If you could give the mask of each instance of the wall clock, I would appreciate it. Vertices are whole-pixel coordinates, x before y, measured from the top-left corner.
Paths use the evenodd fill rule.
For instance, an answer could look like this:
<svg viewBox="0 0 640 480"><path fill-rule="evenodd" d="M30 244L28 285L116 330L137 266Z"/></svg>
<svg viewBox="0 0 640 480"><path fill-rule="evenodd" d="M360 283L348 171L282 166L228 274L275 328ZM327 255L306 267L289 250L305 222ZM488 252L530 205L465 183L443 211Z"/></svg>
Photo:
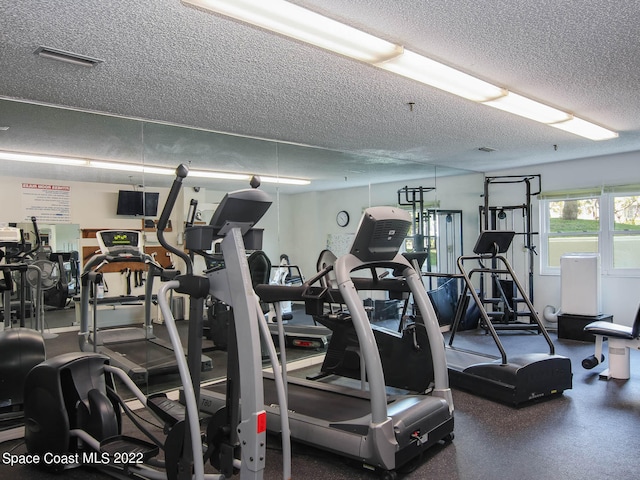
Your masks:
<svg viewBox="0 0 640 480"><path fill-rule="evenodd" d="M346 227L348 224L350 219L349 215L347 211L341 210L343 211L338 212L336 219L337 224L341 227Z"/></svg>

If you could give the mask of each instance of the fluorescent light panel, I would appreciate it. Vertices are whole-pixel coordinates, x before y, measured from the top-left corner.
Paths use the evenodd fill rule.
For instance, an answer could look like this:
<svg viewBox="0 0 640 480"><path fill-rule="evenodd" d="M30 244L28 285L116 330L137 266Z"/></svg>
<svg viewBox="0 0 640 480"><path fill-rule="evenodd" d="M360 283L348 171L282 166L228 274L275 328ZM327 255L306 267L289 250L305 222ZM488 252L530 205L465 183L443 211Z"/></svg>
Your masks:
<svg viewBox="0 0 640 480"><path fill-rule="evenodd" d="M578 135L597 141L612 139L618 137L617 133L605 128L586 121L579 118L574 117L566 121L550 124L550 126Z"/></svg>
<svg viewBox="0 0 640 480"><path fill-rule="evenodd" d="M418 54L402 47L283 0L182 0L182 3L223 15L368 63L380 68L465 98L478 102L594 140L604 140L618 137L617 133L583 120L573 118L570 114L511 92Z"/></svg>
<svg viewBox="0 0 640 480"><path fill-rule="evenodd" d="M267 183L285 184L292 185L307 185L311 183L309 180L299 179L284 177L277 177L259 175L262 182Z"/></svg>
<svg viewBox="0 0 640 480"><path fill-rule="evenodd" d="M223 172L207 171L189 170L189 176L194 177L205 178L218 179L239 180L243 180L250 181L250 175L244 174L239 174Z"/></svg>
<svg viewBox="0 0 640 480"><path fill-rule="evenodd" d="M542 123L552 123L569 120L572 116L567 113L514 93L508 91L507 95L489 101L481 102L487 105L511 113Z"/></svg>
<svg viewBox="0 0 640 480"><path fill-rule="evenodd" d="M376 64L378 67L462 97L477 102L481 102L503 96L507 93L501 88L413 52L405 50L403 54L386 62Z"/></svg>
<svg viewBox="0 0 640 480"><path fill-rule="evenodd" d="M37 155L0 151L0 159L5 160L35 163L39 163L60 165L81 166L87 166L87 160L53 156Z"/></svg>
<svg viewBox="0 0 640 480"><path fill-rule="evenodd" d="M82 166L127 172L133 172L149 174L168 175L175 175L175 169L147 165L135 164L120 162L108 162L73 158L67 157L36 155L12 152L0 151L0 160L4 160L61 165ZM227 172L221 172L201 170L190 170L189 176L193 177L217 179L245 181L249 181L252 175ZM283 177L260 176L261 180L266 183L273 183L295 185L307 185L312 183L308 180L295 178Z"/></svg>
<svg viewBox="0 0 640 480"><path fill-rule="evenodd" d="M311 44L340 54L366 62L379 62L403 53L401 47L319 14L282 0L262 0L258 1L244 0L183 0L183 3L214 12Z"/></svg>

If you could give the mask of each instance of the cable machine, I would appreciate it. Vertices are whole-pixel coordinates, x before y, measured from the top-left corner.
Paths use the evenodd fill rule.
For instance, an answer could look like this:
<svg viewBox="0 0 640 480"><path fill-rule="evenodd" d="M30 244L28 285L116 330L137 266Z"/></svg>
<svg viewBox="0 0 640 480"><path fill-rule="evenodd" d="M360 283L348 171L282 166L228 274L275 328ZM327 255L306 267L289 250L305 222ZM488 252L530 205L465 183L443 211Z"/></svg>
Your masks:
<svg viewBox="0 0 640 480"><path fill-rule="evenodd" d="M434 191L436 187L404 187L397 191L399 206L410 206L412 210L412 216L413 248L414 252L425 252L426 271L431 272L435 271L439 273L456 273L456 260L462 253L462 210L444 210L436 208L425 208L424 195L429 192Z"/></svg>
<svg viewBox="0 0 640 480"><path fill-rule="evenodd" d="M485 203L479 206L480 232L491 230L514 230L516 235L524 236L524 247L527 253L528 291L529 300L533 303L534 293L534 259L537 254L533 239L539 233L533 230L532 219L532 198L541 193L541 175L514 175L485 177L483 198ZM481 297L487 302L504 309L504 313L501 318L493 317L498 323L497 328L522 329L538 328L529 318L527 322L518 322L518 316L517 305L520 301L515 294L515 288L511 280L503 280L492 274L492 298L486 298L484 290L484 281L482 282ZM525 188L525 202L517 205L491 205L490 196L490 186L504 184L523 184ZM515 228L515 212L520 212L523 220L521 229ZM511 225L507 224L510 216Z"/></svg>
<svg viewBox="0 0 640 480"><path fill-rule="evenodd" d="M398 205L411 207L412 214L413 252L404 254L417 262L417 268L422 270L422 275L428 279L427 289L431 300L436 307L436 312L441 326L450 324L453 320L453 314L462 285L457 272L457 260L463 253L462 210L447 210L436 208L425 208L424 195L429 192L434 191L434 187L405 187L397 191L398 197Z"/></svg>
<svg viewBox="0 0 640 480"><path fill-rule="evenodd" d="M426 230L427 221L426 220L426 214L424 206L424 195L435 190L435 187L410 187L406 186L397 191L399 206L410 206L412 209L412 227L414 250L416 252L425 252L430 253L430 243L424 241L427 239ZM427 261L429 266L429 255L427 255Z"/></svg>

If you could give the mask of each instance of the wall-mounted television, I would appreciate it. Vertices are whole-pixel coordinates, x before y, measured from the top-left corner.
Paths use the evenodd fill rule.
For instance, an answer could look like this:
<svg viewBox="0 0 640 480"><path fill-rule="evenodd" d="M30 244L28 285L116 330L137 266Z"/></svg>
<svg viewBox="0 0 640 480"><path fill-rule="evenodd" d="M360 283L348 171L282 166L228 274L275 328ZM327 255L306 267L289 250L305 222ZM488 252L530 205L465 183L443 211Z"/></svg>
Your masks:
<svg viewBox="0 0 640 480"><path fill-rule="evenodd" d="M117 212L116 210L117 215L122 215L135 216L139 215L147 217L155 217L157 213L159 197L159 193L155 192L127 191L121 189L118 193Z"/></svg>

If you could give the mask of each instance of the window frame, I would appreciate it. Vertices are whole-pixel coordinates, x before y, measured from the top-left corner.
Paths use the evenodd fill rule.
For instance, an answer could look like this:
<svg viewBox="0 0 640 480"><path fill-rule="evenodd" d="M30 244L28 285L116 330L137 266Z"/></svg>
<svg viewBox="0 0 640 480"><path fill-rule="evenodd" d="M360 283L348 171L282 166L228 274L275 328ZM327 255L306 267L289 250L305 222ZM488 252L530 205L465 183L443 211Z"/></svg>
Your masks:
<svg viewBox="0 0 640 480"><path fill-rule="evenodd" d="M601 271L603 275L623 277L640 277L640 268L614 268L614 240L616 236L634 235L634 232L616 231L614 209L616 197L635 196L640 196L640 190L635 188L626 190L613 187L609 192L605 189L597 193L593 191L589 192L560 194L555 195L551 194L539 197L539 220L540 242L539 269L540 275L560 275L560 266L549 266L549 238L566 236L550 232L550 225L549 204L552 202L572 200L581 200L595 198L599 199L599 232L577 232L575 236L590 236L597 233L598 249L601 260ZM640 229L635 235L640 235Z"/></svg>

